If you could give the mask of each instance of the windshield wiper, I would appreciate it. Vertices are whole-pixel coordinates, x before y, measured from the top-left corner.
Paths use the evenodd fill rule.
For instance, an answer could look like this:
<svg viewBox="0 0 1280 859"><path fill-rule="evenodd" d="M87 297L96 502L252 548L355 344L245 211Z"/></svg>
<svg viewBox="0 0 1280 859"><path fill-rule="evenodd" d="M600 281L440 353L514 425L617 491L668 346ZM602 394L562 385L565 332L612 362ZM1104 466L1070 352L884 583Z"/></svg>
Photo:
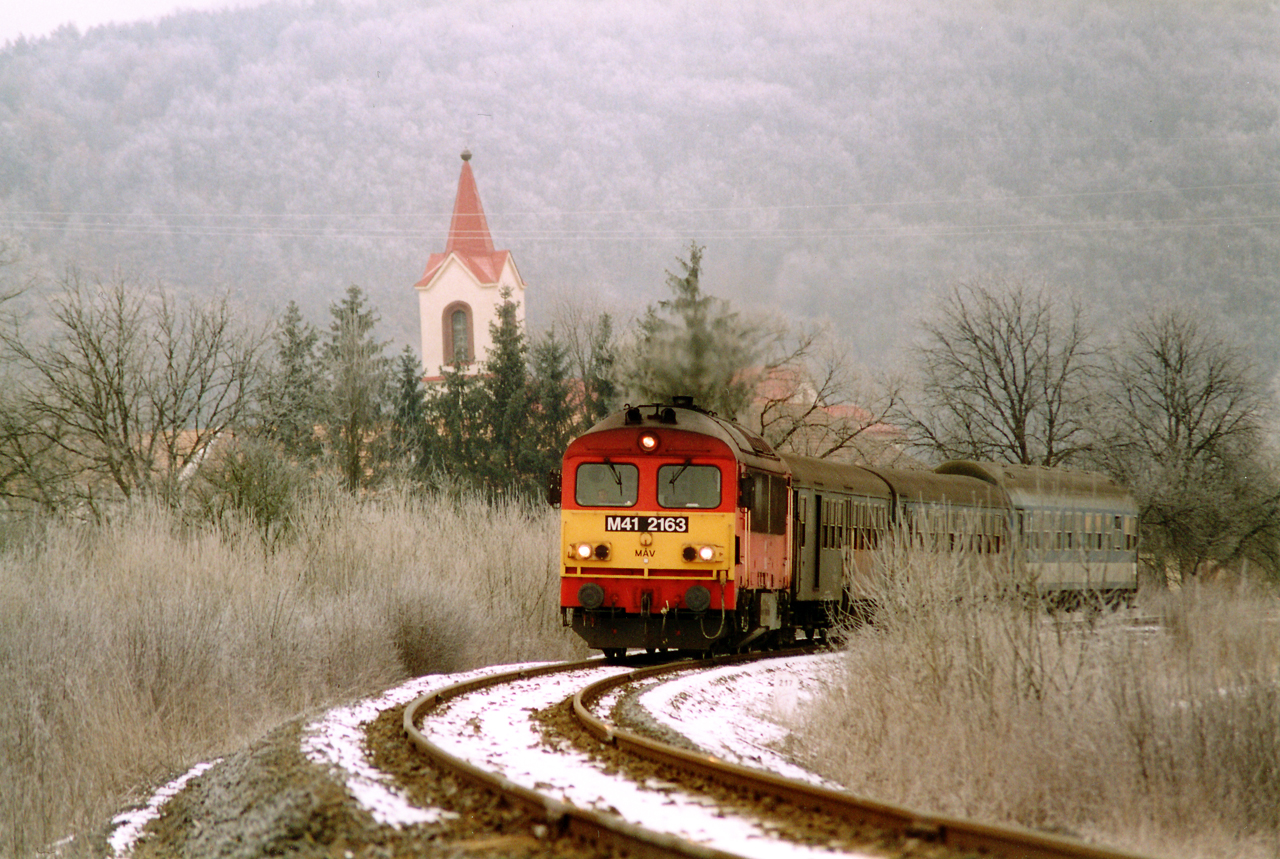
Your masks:
<svg viewBox="0 0 1280 859"><path fill-rule="evenodd" d="M692 460L687 460L669 480L669 485L674 488L674 484L679 478L692 464Z"/></svg>

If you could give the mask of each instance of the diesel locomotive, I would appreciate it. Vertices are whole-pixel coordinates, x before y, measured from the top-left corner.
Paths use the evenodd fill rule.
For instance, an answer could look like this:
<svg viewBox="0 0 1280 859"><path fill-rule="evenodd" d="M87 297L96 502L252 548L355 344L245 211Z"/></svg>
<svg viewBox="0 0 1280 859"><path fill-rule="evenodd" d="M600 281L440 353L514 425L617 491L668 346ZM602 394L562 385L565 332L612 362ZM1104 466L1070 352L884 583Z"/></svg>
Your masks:
<svg viewBox="0 0 1280 859"><path fill-rule="evenodd" d="M931 471L898 470L838 463L777 452L757 434L696 407L689 397L670 402L623 408L570 442L550 488L551 501L561 506L560 603L563 623L609 658L618 659L628 650L728 651L822 636L844 613L873 599L869 580L870 556L886 539L909 539L936 549L963 547L1020 568L1043 597L1065 603L1086 596L1113 601L1127 599L1137 588L1137 508L1130 495L1099 473L956 460Z"/></svg>

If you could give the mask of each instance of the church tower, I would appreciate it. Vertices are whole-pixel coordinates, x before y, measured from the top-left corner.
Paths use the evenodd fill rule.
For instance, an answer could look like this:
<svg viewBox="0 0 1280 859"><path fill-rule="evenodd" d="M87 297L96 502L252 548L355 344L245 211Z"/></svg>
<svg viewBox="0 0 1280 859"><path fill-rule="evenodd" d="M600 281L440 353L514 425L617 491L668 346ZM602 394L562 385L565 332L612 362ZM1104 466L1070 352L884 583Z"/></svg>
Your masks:
<svg viewBox="0 0 1280 859"><path fill-rule="evenodd" d="M476 373L492 345L489 325L498 321L497 307L502 287L511 287L510 300L517 303L517 318L523 326L525 286L508 250L495 250L470 164L471 153L465 149L461 155L463 162L445 252L430 254L423 277L414 285L419 299L422 359L426 381L439 381L446 369L456 365L468 373Z"/></svg>

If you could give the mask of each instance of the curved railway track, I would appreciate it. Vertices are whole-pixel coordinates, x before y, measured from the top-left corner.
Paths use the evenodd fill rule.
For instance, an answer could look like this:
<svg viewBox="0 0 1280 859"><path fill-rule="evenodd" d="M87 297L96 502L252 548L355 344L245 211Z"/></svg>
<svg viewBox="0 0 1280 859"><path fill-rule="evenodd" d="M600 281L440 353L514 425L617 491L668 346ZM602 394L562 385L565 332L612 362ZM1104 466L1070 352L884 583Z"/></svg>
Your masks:
<svg viewBox="0 0 1280 859"><path fill-rule="evenodd" d="M579 689L573 696L572 712L584 730L601 743L624 753L715 783L740 794L770 800L796 812L824 818L823 831L843 831L869 843L899 843L931 845L930 855L972 856L976 854L1037 859L1143 859L1136 854L1092 845L1083 842L1024 829L925 813L722 761L706 754L688 750L621 727L591 710L593 705L617 689L693 668L719 666L782 655L776 653L721 657L696 663L682 662L615 670ZM512 804L545 821L549 832L596 844L600 849L638 856L737 859L741 854L700 844L624 821L619 814L570 804L464 760L433 742L418 726L428 714L454 700L489 687L560 673L601 670L599 659L521 669L474 679L422 696L405 707L402 725L412 744L440 768L477 787L494 792Z"/></svg>

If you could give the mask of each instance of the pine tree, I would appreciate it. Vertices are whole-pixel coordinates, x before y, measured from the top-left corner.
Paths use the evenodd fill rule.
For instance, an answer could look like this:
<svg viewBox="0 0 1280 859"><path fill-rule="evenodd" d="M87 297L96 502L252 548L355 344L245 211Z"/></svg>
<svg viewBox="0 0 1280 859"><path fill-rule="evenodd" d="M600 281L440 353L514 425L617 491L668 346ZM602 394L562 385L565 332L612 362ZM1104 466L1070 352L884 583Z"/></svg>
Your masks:
<svg viewBox="0 0 1280 859"><path fill-rule="evenodd" d="M477 379L464 373L458 365L444 370L443 381L428 396L425 404L427 425L432 428L425 440L424 476L433 472L439 472L465 484L477 485L481 482L483 454L487 446L487 434L481 420L483 392Z"/></svg>
<svg viewBox="0 0 1280 859"><path fill-rule="evenodd" d="M396 360L395 379L392 407L391 449L395 457L410 464L419 473L426 466L428 441L432 430L427 418L427 400L422 378L421 364L411 347L406 345Z"/></svg>
<svg viewBox="0 0 1280 859"><path fill-rule="evenodd" d="M530 385L532 412L531 453L527 478L536 482L547 470L556 467L576 428L577 414L572 402L569 377L568 348L557 336L553 327L534 345L532 357L532 376Z"/></svg>
<svg viewBox="0 0 1280 859"><path fill-rule="evenodd" d="M327 415L328 441L347 488L355 492L367 483L370 470L376 472L382 452L378 443L378 431L390 382L389 363L383 354L384 345L372 337L378 318L358 286L353 285L347 288L345 300L330 306L332 319L328 338L322 350L328 380Z"/></svg>
<svg viewBox="0 0 1280 859"><path fill-rule="evenodd" d="M322 411L323 381L316 359L316 351L319 335L314 326L303 321L297 302L289 301L279 327L273 336L277 348L275 364L263 389L263 435L279 444L287 455L300 460L309 460L319 455L321 448L315 429Z"/></svg>
<svg viewBox="0 0 1280 859"><path fill-rule="evenodd" d="M527 364L527 343L516 313L517 305L510 300L511 290L505 287L500 294L501 301L498 307L498 321L489 325L492 345L482 370L483 416L489 443L484 479L491 487L504 489L516 485L519 481L529 442L530 407Z"/></svg>
<svg viewBox="0 0 1280 859"><path fill-rule="evenodd" d="M667 273L667 284L675 296L649 307L639 324L637 338L627 358L622 377L634 401L667 401L674 395L691 395L699 406L734 419L750 402L763 344L767 338L762 328L741 318L725 301L704 293L699 286L703 248L691 242L688 260L677 260L684 274Z"/></svg>
<svg viewBox="0 0 1280 859"><path fill-rule="evenodd" d="M604 418L618 406L618 391L615 379L616 369L616 356L611 317L605 313L600 315L592 329L590 339L590 360L583 377L583 411L585 418L584 429Z"/></svg>

